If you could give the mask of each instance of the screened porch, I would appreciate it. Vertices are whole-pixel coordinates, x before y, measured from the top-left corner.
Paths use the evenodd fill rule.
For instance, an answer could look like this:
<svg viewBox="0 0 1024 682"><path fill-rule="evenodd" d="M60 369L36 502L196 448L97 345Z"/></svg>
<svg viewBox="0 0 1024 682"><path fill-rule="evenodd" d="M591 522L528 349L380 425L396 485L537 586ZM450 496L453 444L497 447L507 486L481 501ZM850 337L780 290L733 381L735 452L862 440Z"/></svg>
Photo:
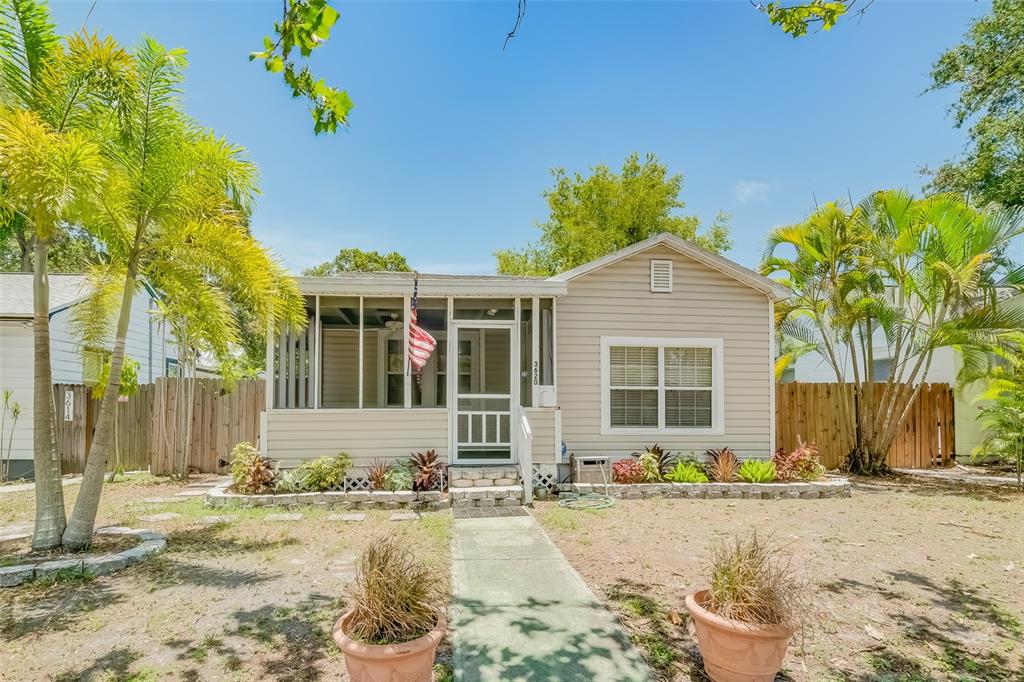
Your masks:
<svg viewBox="0 0 1024 682"><path fill-rule="evenodd" d="M436 346L422 369L409 362L410 326L413 322L413 276L381 275L376 287L372 275L362 275L349 282L348 291L338 291L349 278L298 280L306 296L308 327L267 339L267 413L313 412L372 429L422 429L427 423L436 443L441 422L446 422L448 460L464 463L515 461L517 419L538 407L556 407L555 323L561 284L543 280L495 278L505 290L488 295L494 280L483 278L460 278L455 282L463 287L470 281L480 282L478 296L443 290L455 278L420 278L414 322L435 340ZM507 292L509 282L527 291ZM365 438L365 433L352 434L354 439ZM370 289L363 294L357 284Z"/></svg>

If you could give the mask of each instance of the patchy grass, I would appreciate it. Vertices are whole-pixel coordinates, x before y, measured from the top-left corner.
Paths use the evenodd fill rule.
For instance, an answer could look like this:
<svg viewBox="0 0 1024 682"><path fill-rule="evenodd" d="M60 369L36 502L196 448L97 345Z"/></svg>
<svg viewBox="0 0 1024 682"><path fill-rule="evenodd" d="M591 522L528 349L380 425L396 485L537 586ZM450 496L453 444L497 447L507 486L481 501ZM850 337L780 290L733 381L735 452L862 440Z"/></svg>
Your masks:
<svg viewBox="0 0 1024 682"><path fill-rule="evenodd" d="M268 522L265 515L286 509L205 508L199 499L152 503L143 500L170 497L181 486L159 479L112 484L105 487L98 518L104 524L142 526L141 517L168 511L181 517L143 524L168 535L167 552L119 573L87 581L55 581L5 590L0 601L0 647L4 652L3 674L18 680L268 680L347 680L342 659L329 634L345 607L344 596L360 550L383 534L396 534L446 578L449 574L450 512L425 513L418 521L391 522L389 512L368 512L364 523L329 522L325 508L303 508L300 522ZM31 522L32 492L0 496L0 518L9 523ZM230 516L229 522L206 525L200 520L205 515ZM65 487L69 509L78 486ZM438 661L449 657L445 644Z"/></svg>
<svg viewBox="0 0 1024 682"><path fill-rule="evenodd" d="M533 513L594 591L614 610L659 677L665 680L705 680L698 650L685 628L684 595L704 586L711 542L754 530L774 537L793 558L794 566L810 586L815 612L802 647L798 641L789 650L783 679L811 682L826 680L838 682L1024 682L1024 534L1020 533L1023 497L1015 492L904 478L856 481L853 497L824 500L619 500L614 507L595 513L568 510L540 501Z"/></svg>
<svg viewBox="0 0 1024 682"><path fill-rule="evenodd" d="M672 679L677 671L680 656L678 650L682 644L678 627L680 616L676 612L670 613L662 603L648 593L647 587L625 580L621 580L605 589L606 601L610 603L627 626L631 639L639 648L645 659L660 679Z"/></svg>

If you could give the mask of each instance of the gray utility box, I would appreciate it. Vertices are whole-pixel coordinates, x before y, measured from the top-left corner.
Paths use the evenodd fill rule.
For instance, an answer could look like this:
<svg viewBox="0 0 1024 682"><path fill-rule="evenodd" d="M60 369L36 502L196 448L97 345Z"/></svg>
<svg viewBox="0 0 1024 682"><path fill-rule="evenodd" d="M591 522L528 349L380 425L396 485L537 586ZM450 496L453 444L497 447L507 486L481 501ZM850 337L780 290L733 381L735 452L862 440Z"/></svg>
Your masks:
<svg viewBox="0 0 1024 682"><path fill-rule="evenodd" d="M612 482L609 456L582 456L572 455L572 482L579 483L606 484Z"/></svg>

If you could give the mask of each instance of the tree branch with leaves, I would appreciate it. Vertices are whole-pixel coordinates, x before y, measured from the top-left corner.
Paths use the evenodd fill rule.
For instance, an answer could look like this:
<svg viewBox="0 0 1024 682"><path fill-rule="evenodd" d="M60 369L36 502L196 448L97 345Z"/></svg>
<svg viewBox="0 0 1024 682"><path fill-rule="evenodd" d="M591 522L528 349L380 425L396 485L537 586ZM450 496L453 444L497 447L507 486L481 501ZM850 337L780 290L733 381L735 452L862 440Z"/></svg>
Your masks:
<svg viewBox="0 0 1024 682"><path fill-rule="evenodd" d="M282 0L282 18L274 24L275 37L264 36L264 49L250 54L250 60L262 60L268 72L281 74L293 97L307 99L313 120L315 133L335 133L338 127L347 125L349 114L354 105L347 92L329 85L322 79L317 79L312 73L308 64L299 64L299 60L307 60L330 36L331 30L340 17L339 12L331 6L327 0Z"/></svg>

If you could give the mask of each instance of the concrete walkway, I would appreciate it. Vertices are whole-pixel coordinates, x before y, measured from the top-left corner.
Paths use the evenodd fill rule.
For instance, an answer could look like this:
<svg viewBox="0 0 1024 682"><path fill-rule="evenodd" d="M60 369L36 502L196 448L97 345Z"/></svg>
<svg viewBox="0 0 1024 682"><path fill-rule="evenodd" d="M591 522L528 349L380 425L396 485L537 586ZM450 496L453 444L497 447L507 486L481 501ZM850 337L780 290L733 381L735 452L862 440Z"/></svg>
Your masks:
<svg viewBox="0 0 1024 682"><path fill-rule="evenodd" d="M608 681L650 681L648 669L612 614L605 609L531 516L456 519L454 523L453 564L454 679L466 682L527 680L531 682Z"/></svg>
<svg viewBox="0 0 1024 682"><path fill-rule="evenodd" d="M19 493L29 491L34 491L35 486L34 482L26 482L28 483L11 484L0 486L0 495ZM81 475L67 476L62 478L62 485L66 486L80 483L82 479Z"/></svg>
<svg viewBox="0 0 1024 682"><path fill-rule="evenodd" d="M912 469L896 468L895 471L908 476L927 479L936 479L956 483L963 483L996 487L1017 487L1016 478L1007 476L997 476L974 473L969 469L958 466L942 469Z"/></svg>

